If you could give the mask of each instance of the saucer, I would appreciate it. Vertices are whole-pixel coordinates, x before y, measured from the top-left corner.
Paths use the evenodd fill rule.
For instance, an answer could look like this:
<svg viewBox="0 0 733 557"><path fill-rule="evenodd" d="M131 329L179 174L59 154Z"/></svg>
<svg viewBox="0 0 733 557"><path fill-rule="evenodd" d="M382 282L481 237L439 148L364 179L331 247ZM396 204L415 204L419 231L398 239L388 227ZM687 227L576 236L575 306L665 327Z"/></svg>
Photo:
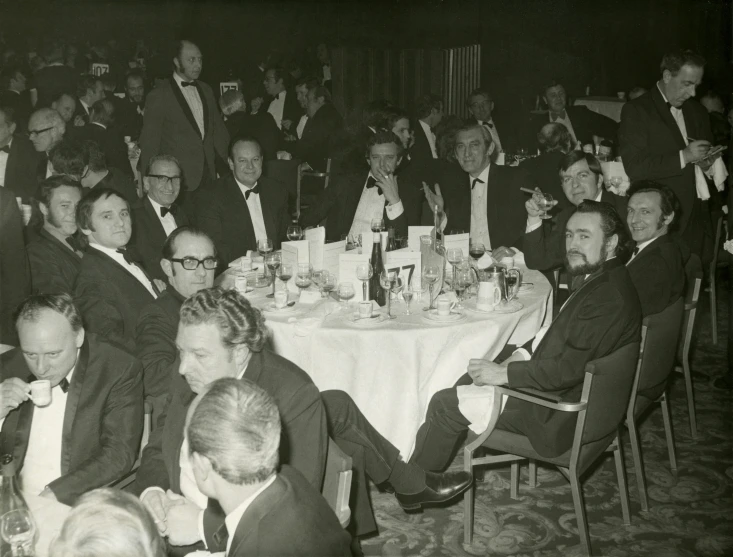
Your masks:
<svg viewBox="0 0 733 557"><path fill-rule="evenodd" d="M359 318L357 314L353 314L346 320L351 324L358 327L367 328L373 327L378 325L386 320L385 316L383 314L374 312L371 318Z"/></svg>
<svg viewBox="0 0 733 557"><path fill-rule="evenodd" d="M297 304L292 306L286 306L282 308L277 307L274 302L269 302L271 303L266 304L262 311L270 313L282 314L286 314L293 313L298 311Z"/></svg>
<svg viewBox="0 0 733 557"><path fill-rule="evenodd" d="M451 313L448 315L443 316L438 314L437 310L431 310L423 314L422 318L432 322L445 323L450 323L462 320L466 318L465 314L461 313Z"/></svg>
<svg viewBox="0 0 733 557"><path fill-rule="evenodd" d="M504 314L508 314L516 312L520 310L524 307L522 303L516 300L511 300L511 301L497 305L494 310L494 313Z"/></svg>

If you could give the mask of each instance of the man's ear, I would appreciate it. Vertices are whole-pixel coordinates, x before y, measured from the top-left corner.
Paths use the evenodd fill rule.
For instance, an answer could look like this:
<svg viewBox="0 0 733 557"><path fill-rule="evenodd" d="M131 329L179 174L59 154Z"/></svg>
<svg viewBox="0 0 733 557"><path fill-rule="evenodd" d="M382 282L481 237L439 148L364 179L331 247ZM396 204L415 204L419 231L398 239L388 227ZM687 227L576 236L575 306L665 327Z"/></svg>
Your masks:
<svg viewBox="0 0 733 557"><path fill-rule="evenodd" d="M618 234L614 234L607 240L606 247L606 248L608 252L615 252L618 246L619 241L619 237Z"/></svg>
<svg viewBox="0 0 733 557"><path fill-rule="evenodd" d="M672 77L673 77L671 72L668 70L664 70L662 76L663 81L665 84L669 83Z"/></svg>
<svg viewBox="0 0 733 557"><path fill-rule="evenodd" d="M669 226L673 221L675 217L675 215L674 210L673 212L663 218L663 221L664 225Z"/></svg>
<svg viewBox="0 0 733 557"><path fill-rule="evenodd" d="M213 470L210 460L206 457L194 451L191 456L192 465L196 468L202 480L207 480Z"/></svg>
<svg viewBox="0 0 733 557"><path fill-rule="evenodd" d="M492 141L490 147L489 145L488 154L490 157L496 149L496 144Z"/></svg>
<svg viewBox="0 0 733 557"><path fill-rule="evenodd" d="M83 344L85 337L85 329L81 328L76 337L76 346L78 350Z"/></svg>
<svg viewBox="0 0 733 557"><path fill-rule="evenodd" d="M44 217L44 218L48 216L49 212L48 208L44 203L40 202L38 204L40 210Z"/></svg>
<svg viewBox="0 0 733 557"><path fill-rule="evenodd" d="M171 278L173 275L172 263L167 259L164 258L160 260L160 264L161 268L167 277Z"/></svg>

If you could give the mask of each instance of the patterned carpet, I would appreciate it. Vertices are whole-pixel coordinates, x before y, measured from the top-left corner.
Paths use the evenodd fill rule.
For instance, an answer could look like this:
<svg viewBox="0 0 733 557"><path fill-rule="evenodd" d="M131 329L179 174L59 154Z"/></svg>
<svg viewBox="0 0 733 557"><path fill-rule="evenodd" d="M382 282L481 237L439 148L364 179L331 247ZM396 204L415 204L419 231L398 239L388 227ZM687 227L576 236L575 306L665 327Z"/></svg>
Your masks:
<svg viewBox="0 0 733 557"><path fill-rule="evenodd" d="M623 525L613 461L610 456L585 479L583 488L594 555L613 557L641 556L720 557L733 555L733 394L713 387L712 380L726 371L727 364L728 290L724 271L719 278L718 320L719 338L717 346L712 344L708 294L703 294L698 312L692 364L699 434L697 443L691 440L682 374L675 374L671 389L671 403L679 472L675 478L670 471L661 414L658 406L640 427L650 506L649 512L641 513L629 444L625 442L625 456L632 517L631 528ZM361 541L365 555L402 556L433 556L446 555L469 556L498 555L579 557L583 554L577 534L575 516L569 484L556 469L538 468L538 488L530 489L527 484L527 466L522 466L519 500L510 499L509 464L486 469L483 481L477 484L476 512L474 541L470 547L463 544L463 498L446 507L426 509L423 513L405 514L393 496L373 488L372 497L380 530L380 535ZM450 467L462 470L462 450Z"/></svg>

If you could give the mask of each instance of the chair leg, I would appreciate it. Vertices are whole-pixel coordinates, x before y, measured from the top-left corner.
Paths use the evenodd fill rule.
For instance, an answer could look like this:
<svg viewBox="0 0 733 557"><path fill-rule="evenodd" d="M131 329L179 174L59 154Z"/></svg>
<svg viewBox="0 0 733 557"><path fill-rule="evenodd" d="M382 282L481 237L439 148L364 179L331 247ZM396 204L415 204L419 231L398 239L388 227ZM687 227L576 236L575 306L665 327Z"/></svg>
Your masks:
<svg viewBox="0 0 733 557"><path fill-rule="evenodd" d="M519 462L515 461L511 463L511 476L510 497L513 499L518 499L519 470Z"/></svg>
<svg viewBox="0 0 733 557"><path fill-rule="evenodd" d="M639 494L640 503L642 511L648 511L648 502L646 490L645 479L638 432L636 425L633 421L627 419L627 424L628 428L636 478Z"/></svg>
<svg viewBox="0 0 733 557"><path fill-rule="evenodd" d="M464 492L464 544L471 544L473 535L474 509L474 503L475 483ZM464 470L470 474L472 473L473 468L472 459L473 453L465 448L464 450Z"/></svg>
<svg viewBox="0 0 733 557"><path fill-rule="evenodd" d="M690 367L688 358L684 358L682 363L686 389L688 409L691 436L693 440L697 440L697 434L696 417L694 399L694 394Z"/></svg>
<svg viewBox="0 0 733 557"><path fill-rule="evenodd" d="M536 488L537 484L537 462L533 459L529 459L529 488Z"/></svg>
<svg viewBox="0 0 733 557"><path fill-rule="evenodd" d="M669 455L671 472L676 473L677 471L677 465L671 419L668 401L666 393L662 395L660 400L668 451Z"/></svg>
<svg viewBox="0 0 733 557"><path fill-rule="evenodd" d="M622 509L622 514L625 526L630 526L631 524L627 483L623 454L623 448L622 446L619 431L619 435L617 438L617 446L614 454L615 464L618 482L620 500Z"/></svg>
<svg viewBox="0 0 733 557"><path fill-rule="evenodd" d="M587 555L591 556L591 545L582 493L582 487L579 478L573 474L570 477L571 488L576 515L578 529L581 545Z"/></svg>
<svg viewBox="0 0 733 557"><path fill-rule="evenodd" d="M710 298L711 320L712 336L713 344L717 345L718 341L717 328L717 321L716 278L715 276L716 272L716 268L711 265L710 276Z"/></svg>

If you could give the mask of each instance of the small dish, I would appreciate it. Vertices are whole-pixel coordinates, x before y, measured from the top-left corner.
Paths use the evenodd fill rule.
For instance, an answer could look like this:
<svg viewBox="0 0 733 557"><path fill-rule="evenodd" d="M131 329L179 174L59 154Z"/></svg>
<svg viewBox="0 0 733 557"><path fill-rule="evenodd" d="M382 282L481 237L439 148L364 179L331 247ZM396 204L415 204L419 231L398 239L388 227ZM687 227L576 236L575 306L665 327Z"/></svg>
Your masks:
<svg viewBox="0 0 733 557"><path fill-rule="evenodd" d="M431 310L423 314L423 318L429 321L441 323L450 323L460 321L466 318L466 314L453 312L445 316L437 314L437 310Z"/></svg>

